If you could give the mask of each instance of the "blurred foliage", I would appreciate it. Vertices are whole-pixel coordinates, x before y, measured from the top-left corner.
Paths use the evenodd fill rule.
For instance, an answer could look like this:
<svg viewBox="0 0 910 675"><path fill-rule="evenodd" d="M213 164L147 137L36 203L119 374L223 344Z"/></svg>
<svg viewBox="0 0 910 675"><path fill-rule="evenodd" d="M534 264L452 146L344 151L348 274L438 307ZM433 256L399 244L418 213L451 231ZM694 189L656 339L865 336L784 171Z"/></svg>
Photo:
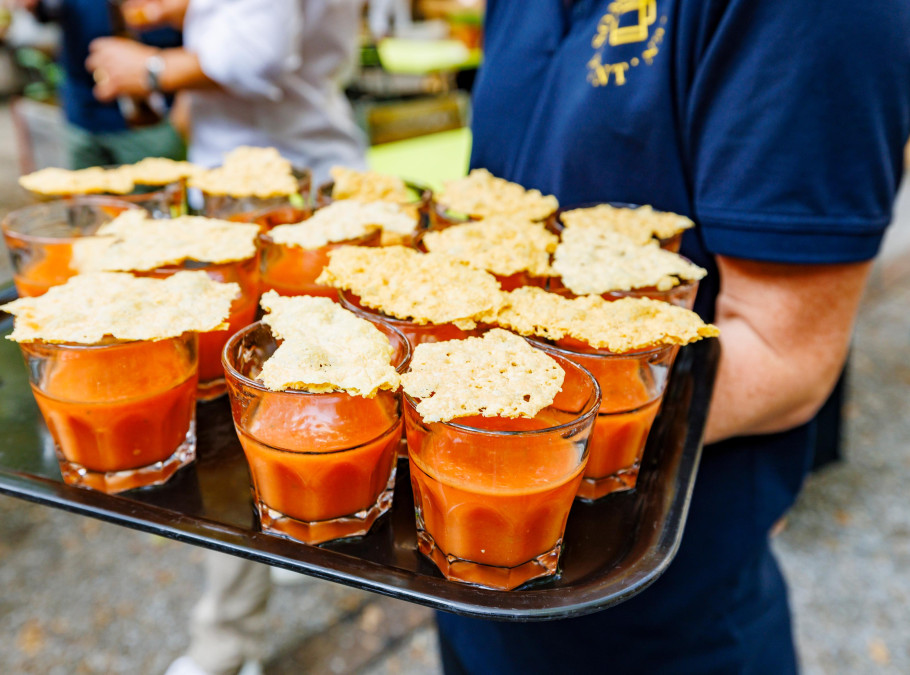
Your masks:
<svg viewBox="0 0 910 675"><path fill-rule="evenodd" d="M25 76L26 83L22 92L24 96L35 100L48 103L55 102L57 91L63 80L63 71L53 58L43 51L32 47L20 47L15 50L15 57L17 65L21 68Z"/></svg>

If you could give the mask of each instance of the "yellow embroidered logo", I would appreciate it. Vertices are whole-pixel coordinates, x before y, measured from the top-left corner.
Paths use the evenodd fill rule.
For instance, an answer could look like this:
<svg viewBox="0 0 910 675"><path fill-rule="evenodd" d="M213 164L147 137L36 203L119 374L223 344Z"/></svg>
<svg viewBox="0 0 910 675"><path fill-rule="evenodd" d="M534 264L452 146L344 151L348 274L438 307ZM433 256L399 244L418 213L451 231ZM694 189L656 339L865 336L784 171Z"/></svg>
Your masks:
<svg viewBox="0 0 910 675"><path fill-rule="evenodd" d="M626 83L628 71L643 65L650 66L659 52L665 33L666 15L657 18L657 0L615 0L607 6L607 11L600 19L592 43L595 53L587 64L588 71L587 80L594 87L606 86L610 84L621 86ZM603 59L606 46L615 47L626 45L640 45L645 42L643 49L627 60L605 63ZM654 28L655 23L659 23L658 27Z"/></svg>

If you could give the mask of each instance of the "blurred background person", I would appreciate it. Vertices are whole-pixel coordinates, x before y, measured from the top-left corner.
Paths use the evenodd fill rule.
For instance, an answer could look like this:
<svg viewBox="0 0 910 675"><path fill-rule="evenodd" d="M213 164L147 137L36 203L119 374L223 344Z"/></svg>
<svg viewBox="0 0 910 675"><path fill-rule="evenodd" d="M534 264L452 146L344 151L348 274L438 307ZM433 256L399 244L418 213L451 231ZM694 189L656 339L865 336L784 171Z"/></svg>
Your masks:
<svg viewBox="0 0 910 675"><path fill-rule="evenodd" d="M169 101L162 97L156 111L149 108L143 98L135 101L128 98L99 100L92 94L96 81L107 76L103 70L91 72L85 65L91 43L98 38L110 36L119 28L119 4L105 0L15 0L16 6L29 10L42 22L57 22L61 28L61 46L58 59L65 76L59 93L66 120L66 143L70 169L78 169L91 166L133 163L151 155L184 160L187 146L167 118ZM123 40L149 50L178 47L181 43L180 33L171 27L134 33ZM141 76L147 80L150 76L143 61Z"/></svg>
<svg viewBox="0 0 910 675"><path fill-rule="evenodd" d="M364 141L340 85L355 57L362 0L127 0L123 5L124 15L135 29L164 24L183 29L184 47L160 49L121 38L99 38L91 43L88 69L106 74L93 88L98 101L112 101L122 95L147 96L154 91L169 93L188 90L190 103L190 161L207 166L219 165L224 154L240 145L273 146L297 166L311 168L317 182L327 179L331 165L364 167Z"/></svg>
<svg viewBox="0 0 910 675"><path fill-rule="evenodd" d="M220 165L223 155L241 145L274 147L296 166L311 169L316 185L327 180L332 165L365 168L365 144L341 85L355 58L363 0L127 0L122 7L124 17L135 30L165 24L183 30L184 47L160 49L116 36L93 40L86 67L105 76L95 78L94 94L100 101L112 101L121 96L146 97L154 93L180 93L189 99L190 131L189 160L204 166ZM210 551L205 556L207 587L192 616L190 650L170 666L167 675L251 675L261 672L259 646L271 584L268 566Z"/></svg>

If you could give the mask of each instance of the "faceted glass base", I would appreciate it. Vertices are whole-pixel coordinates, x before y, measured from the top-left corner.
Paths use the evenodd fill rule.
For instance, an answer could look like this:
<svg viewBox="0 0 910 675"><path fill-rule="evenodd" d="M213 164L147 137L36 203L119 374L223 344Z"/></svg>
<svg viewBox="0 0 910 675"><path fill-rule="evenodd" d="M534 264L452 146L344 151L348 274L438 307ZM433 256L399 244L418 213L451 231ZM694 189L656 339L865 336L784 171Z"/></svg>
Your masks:
<svg viewBox="0 0 910 675"><path fill-rule="evenodd" d="M338 539L362 536L368 533L375 521L391 508L397 471L393 469L386 487L380 494L376 502L369 508L347 516L319 521L302 521L291 517L271 508L260 500L254 491L253 499L259 516L262 531L310 544L319 544Z"/></svg>
<svg viewBox="0 0 910 675"><path fill-rule="evenodd" d="M447 579L473 585L500 590L512 590L532 580L555 575L558 570L558 562L562 546L562 539L558 540L553 548L522 564L514 567L499 567L461 559L447 555L438 547L431 534L418 526L418 550L430 559L434 563Z"/></svg>
<svg viewBox="0 0 910 675"><path fill-rule="evenodd" d="M586 501L595 501L609 494L631 490L635 488L639 472L640 463L636 462L633 466L605 477L595 478L584 477L577 493L577 498Z"/></svg>
<svg viewBox="0 0 910 675"><path fill-rule="evenodd" d="M177 448L174 453L165 459L146 466L122 471L99 472L88 469L81 465L67 460L55 445L55 448L64 482L71 485L98 490L110 494L120 493L132 489L160 485L168 481L177 471L193 462L196 457L196 424L193 418L183 441Z"/></svg>

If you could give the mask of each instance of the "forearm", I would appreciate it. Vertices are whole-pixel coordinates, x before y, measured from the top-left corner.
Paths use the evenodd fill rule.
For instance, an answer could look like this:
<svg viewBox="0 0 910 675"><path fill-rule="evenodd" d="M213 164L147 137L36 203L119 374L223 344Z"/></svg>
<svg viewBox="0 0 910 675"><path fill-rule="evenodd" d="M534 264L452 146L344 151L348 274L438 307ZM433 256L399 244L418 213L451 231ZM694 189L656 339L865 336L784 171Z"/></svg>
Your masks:
<svg viewBox="0 0 910 675"><path fill-rule="evenodd" d="M165 66L160 79L161 88L166 92L170 93L188 89L214 89L220 87L217 83L210 79L202 70L198 56L194 53L182 48L161 50Z"/></svg>
<svg viewBox="0 0 910 675"><path fill-rule="evenodd" d="M838 266L789 268L759 281L761 292L743 292L743 267L722 266L722 287L727 286L718 299L716 323L721 331L722 354L706 434L706 442L714 442L735 436L780 432L809 421L829 395L842 369L849 346L853 323L868 273L870 263Z"/></svg>
<svg viewBox="0 0 910 675"><path fill-rule="evenodd" d="M773 433L796 427L810 420L821 406L835 384L846 355L846 350L839 350L838 357L826 363L824 367L810 366L777 353L745 322L738 320L720 321L722 354L706 434L706 442L711 443L735 436Z"/></svg>

